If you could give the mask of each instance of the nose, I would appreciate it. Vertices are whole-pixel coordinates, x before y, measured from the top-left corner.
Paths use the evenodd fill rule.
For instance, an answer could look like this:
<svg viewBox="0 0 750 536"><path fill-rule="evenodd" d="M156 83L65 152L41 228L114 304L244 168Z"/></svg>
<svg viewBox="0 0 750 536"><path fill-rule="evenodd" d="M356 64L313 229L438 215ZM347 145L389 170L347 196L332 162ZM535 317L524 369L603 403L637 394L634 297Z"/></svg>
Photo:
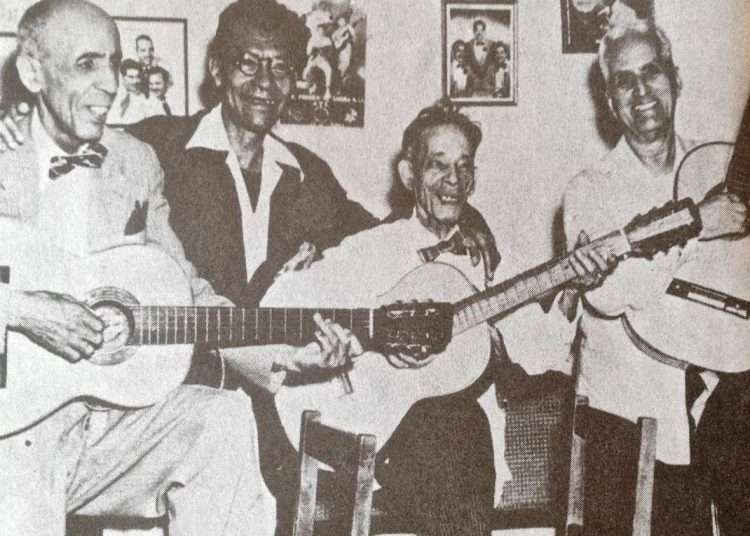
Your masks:
<svg viewBox="0 0 750 536"><path fill-rule="evenodd" d="M458 175L457 166L454 164L449 167L448 172L444 175L443 180L448 184L452 186L458 184L460 180Z"/></svg>
<svg viewBox="0 0 750 536"><path fill-rule="evenodd" d="M108 94L115 95L117 91L119 83L119 70L114 66L108 66L107 68L101 69L99 77L97 81L97 87L103 91L107 92Z"/></svg>
<svg viewBox="0 0 750 536"><path fill-rule="evenodd" d="M273 77L271 73L271 64L270 60L262 60L256 73L254 79L257 86L264 89L269 89L273 85L274 81Z"/></svg>
<svg viewBox="0 0 750 536"><path fill-rule="evenodd" d="M648 86L641 76L636 77L635 93L639 96L645 96L648 91Z"/></svg>

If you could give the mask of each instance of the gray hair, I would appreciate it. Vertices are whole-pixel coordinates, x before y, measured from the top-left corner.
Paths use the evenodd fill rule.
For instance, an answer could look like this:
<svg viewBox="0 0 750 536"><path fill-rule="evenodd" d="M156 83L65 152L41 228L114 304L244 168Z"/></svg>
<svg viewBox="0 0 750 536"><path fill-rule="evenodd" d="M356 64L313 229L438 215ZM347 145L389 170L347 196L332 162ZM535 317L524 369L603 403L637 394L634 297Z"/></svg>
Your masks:
<svg viewBox="0 0 750 536"><path fill-rule="evenodd" d="M675 77L676 71L672 55L672 46L664 31L649 20L643 19L634 19L624 24L611 26L601 41L598 52L598 63L605 82L609 85L610 77L610 70L609 63L614 50L619 43L626 39L635 37L648 41L654 46L658 60L666 67L671 79Z"/></svg>

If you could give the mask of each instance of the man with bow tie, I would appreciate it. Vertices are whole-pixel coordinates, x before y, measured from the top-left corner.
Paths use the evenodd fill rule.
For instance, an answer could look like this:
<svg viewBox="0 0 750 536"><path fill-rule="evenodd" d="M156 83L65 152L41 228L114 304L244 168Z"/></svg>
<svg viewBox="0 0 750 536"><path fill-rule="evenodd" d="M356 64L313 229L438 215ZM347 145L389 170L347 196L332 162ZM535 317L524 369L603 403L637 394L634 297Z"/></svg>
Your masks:
<svg viewBox="0 0 750 536"><path fill-rule="evenodd" d="M475 156L482 137L481 129L447 103L423 109L405 130L397 170L402 183L411 193L415 208L409 217L386 223L346 239L307 271L290 273L280 277L261 303L265 306L281 306L288 304L344 307L356 304L361 306L376 305L378 296L388 291L407 273L426 263L440 262L458 268L475 288L484 288L488 283L483 266L471 266L457 222L475 188ZM382 488L381 497L387 506L415 524L420 535L489 535L490 517L496 499L509 475L504 459L504 417L498 405L494 385L499 359L507 359L500 334L492 330L493 357L484 373L474 383L459 393L421 400L411 408L378 454L376 476ZM583 276L607 270L607 261L593 251L572 258L577 273ZM399 368L427 367L434 357L421 361L403 355L388 357ZM523 331L526 336L533 328Z"/></svg>
<svg viewBox="0 0 750 536"><path fill-rule="evenodd" d="M474 37L467 44L466 52L467 60L467 65L469 72L468 87L473 97L486 96L492 96L495 89L495 76L496 68L493 58L495 51L496 45L494 41L487 38L485 34L486 30L486 22L481 19L477 19L472 26Z"/></svg>
<svg viewBox="0 0 750 536"><path fill-rule="evenodd" d="M68 512L99 516L154 517L169 515L169 533L176 536L199 534L231 536L248 533L271 536L275 529L275 504L260 474L256 427L249 398L242 393L182 384L151 407L127 410L73 401L27 429L0 438L0 530L4 534L63 536ZM121 53L117 29L109 14L85 0L43 0L29 7L19 23L17 69L23 84L34 97L34 111L18 124L28 142L17 150L0 155L0 216L17 219L60 247L80 256L126 244L157 246L174 259L189 278L194 301L197 305L231 305L230 301L218 295L185 258L181 244L168 223L169 209L162 192L163 174L153 149L129 135L106 127L106 116L116 94ZM70 296L34 289L16 289L0 284L0 336L4 341L6 330L16 330L45 349L72 363L89 357L103 344L104 321ZM258 347L242 349L228 357L255 369L258 384L279 383L285 370L341 365L357 345L344 330L319 318L320 342L300 349ZM10 368L6 382L18 381Z"/></svg>

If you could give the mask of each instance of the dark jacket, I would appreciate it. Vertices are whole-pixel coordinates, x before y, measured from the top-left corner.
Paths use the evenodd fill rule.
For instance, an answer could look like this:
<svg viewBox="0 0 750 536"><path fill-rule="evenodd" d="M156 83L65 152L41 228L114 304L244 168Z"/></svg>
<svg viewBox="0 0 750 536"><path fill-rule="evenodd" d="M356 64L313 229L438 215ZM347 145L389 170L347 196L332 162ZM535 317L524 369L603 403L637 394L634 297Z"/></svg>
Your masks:
<svg viewBox="0 0 750 536"><path fill-rule="evenodd" d="M300 145L281 141L299 162L305 181L300 181L300 170L284 165L282 175L271 197L267 260L252 274L247 274L245 268L240 205L231 173L226 163L227 153L198 147L185 149L206 111L190 117L152 117L129 127L130 133L153 146L165 171L165 193L171 208L170 222L183 244L187 258L193 262L201 276L212 282L217 292L244 306L255 306L273 282L275 274L297 251L302 242L309 241L322 250L338 244L343 238L377 224L378 220L356 202L349 200L327 164L315 154Z"/></svg>

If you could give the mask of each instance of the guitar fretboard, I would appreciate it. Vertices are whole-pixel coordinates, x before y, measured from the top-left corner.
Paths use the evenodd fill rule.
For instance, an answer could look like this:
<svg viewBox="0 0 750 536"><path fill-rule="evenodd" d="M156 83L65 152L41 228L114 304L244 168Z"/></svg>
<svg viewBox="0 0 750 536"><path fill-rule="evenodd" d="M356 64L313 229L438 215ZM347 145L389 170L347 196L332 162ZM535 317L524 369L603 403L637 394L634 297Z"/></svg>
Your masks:
<svg viewBox="0 0 750 536"><path fill-rule="evenodd" d="M315 340L314 333L318 328L312 317L316 312L350 330L363 341L371 340L374 311L367 309L287 309L265 308L256 309L225 307L183 307L144 306L132 308L134 331L128 344L146 345L171 344L206 344L224 347L272 344L304 344Z"/></svg>

